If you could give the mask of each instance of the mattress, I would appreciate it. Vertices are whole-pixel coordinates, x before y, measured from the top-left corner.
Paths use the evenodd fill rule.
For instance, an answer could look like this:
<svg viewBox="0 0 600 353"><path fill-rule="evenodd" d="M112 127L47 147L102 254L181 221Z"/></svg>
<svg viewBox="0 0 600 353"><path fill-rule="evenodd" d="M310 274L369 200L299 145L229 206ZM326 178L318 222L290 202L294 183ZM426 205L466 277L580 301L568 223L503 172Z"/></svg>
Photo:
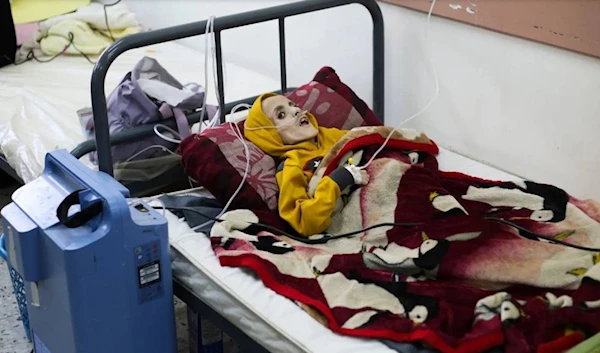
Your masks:
<svg viewBox="0 0 600 353"><path fill-rule="evenodd" d="M317 322L292 301L265 287L261 280L250 271L245 269L224 267L220 265L211 247L208 235L193 232L187 224L170 213L166 212L169 223L169 235L173 256L173 274L193 293L218 313L235 325L268 350L274 352L308 352L339 353L366 352L374 353L397 352L379 341L343 336L334 333ZM459 155L447 150L441 149L438 159L440 170L455 171L492 180L519 180L520 178Z"/></svg>
<svg viewBox="0 0 600 353"><path fill-rule="evenodd" d="M16 66L0 68L0 153L5 156L11 166L26 183L35 179L43 170L43 158L47 152L57 149L71 150L85 140L76 111L85 107L91 107L90 88L93 65L80 56L61 56L48 63L39 63L32 61ZM183 84L194 82L204 86L204 54L174 42L169 42L128 51L117 58L108 71L105 87L107 96L143 56L153 57ZM233 101L253 96L262 92L280 89L280 82L232 63L224 62L225 80L225 101ZM216 104L212 67L209 62L208 103ZM93 168L86 157L81 160Z"/></svg>

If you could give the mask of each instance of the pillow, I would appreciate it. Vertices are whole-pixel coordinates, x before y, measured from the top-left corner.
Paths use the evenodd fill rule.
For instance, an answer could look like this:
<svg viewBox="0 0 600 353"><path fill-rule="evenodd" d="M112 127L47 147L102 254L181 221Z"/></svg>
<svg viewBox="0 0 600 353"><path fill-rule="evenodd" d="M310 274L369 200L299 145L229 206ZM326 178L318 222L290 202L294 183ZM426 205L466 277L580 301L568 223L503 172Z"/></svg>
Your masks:
<svg viewBox="0 0 600 353"><path fill-rule="evenodd" d="M341 81L339 77L333 69L329 67L323 67L315 76L312 82L299 87L286 96L304 109L310 111L317 119L320 126L327 127L331 127L346 130L359 126L369 125L373 126L382 124L373 111L369 108L365 102L361 99L346 85Z"/></svg>
<svg viewBox="0 0 600 353"><path fill-rule="evenodd" d="M177 151L182 155L182 161L186 174L203 186L223 205L228 202L242 181L246 165L246 158L243 144L236 138L232 124L224 124L218 127L206 130L201 134L194 134L183 140ZM363 125L382 125L374 113L348 86L343 83L332 68L324 67L317 73L312 81L299 87L287 95L289 99L314 114L321 126L348 129ZM239 192L230 205L228 209L246 209L270 211L276 211L279 191L275 176L275 160L246 139L250 154L250 165L247 177ZM243 121L237 124L243 136Z"/></svg>
<svg viewBox="0 0 600 353"><path fill-rule="evenodd" d="M182 162L186 173L198 183L203 186L223 205L229 200L241 183L246 167L246 157L244 147L235 135L233 124L228 123L214 128L205 130L202 134L196 134L189 136L181 142L178 152L182 155ZM278 187L275 177L275 162L273 158L265 153L252 143L244 140L249 149L250 163L248 174L244 184L230 206L230 209L275 210L277 206ZM243 136L243 129L244 121L237 123Z"/></svg>

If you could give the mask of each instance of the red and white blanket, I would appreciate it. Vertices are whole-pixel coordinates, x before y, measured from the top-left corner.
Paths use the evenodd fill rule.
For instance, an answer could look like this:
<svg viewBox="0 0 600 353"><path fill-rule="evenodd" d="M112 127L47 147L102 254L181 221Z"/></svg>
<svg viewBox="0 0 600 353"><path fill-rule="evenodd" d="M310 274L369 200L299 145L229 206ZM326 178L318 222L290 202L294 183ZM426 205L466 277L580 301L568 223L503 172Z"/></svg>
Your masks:
<svg viewBox="0 0 600 353"><path fill-rule="evenodd" d="M403 223L399 226L378 227L347 238L331 240L323 244L309 245L278 234L261 231L245 222L259 221L284 228L282 221L274 215L237 209L225 215L226 221L215 225L211 232L212 245L222 265L252 268L267 286L282 295L302 303L321 316L333 331L349 335L403 341L421 341L443 352L481 352L503 345L506 352L560 352L600 330L600 256L599 252L579 250L550 241L540 236L585 247L600 248L600 205L593 201L576 200L558 187L528 181L504 182L482 180L457 173L440 172L436 160L437 146L424 135L405 130L395 134L388 145L366 169L371 181L362 187L346 191L332 220L329 235L350 232L381 223ZM366 163L390 131L382 126L353 129L324 157L311 182L311 186L349 158Z"/></svg>

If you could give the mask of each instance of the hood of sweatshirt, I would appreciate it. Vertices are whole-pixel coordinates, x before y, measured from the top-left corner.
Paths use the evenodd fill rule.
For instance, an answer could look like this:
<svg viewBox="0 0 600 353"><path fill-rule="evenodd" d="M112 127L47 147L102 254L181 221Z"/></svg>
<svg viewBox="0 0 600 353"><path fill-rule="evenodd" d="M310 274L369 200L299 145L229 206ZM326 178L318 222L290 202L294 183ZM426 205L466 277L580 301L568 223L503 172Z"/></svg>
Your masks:
<svg viewBox="0 0 600 353"><path fill-rule="evenodd" d="M244 134L246 138L266 153L277 158L284 156L288 151L299 150L313 151L318 148L312 141L306 141L291 145L284 144L276 128L269 118L264 112L262 108L262 103L264 99L278 95L274 93L267 93L258 97L249 111L245 124ZM320 130L316 119L309 111L306 115L310 123L318 130L317 140L320 141L322 140L323 129Z"/></svg>

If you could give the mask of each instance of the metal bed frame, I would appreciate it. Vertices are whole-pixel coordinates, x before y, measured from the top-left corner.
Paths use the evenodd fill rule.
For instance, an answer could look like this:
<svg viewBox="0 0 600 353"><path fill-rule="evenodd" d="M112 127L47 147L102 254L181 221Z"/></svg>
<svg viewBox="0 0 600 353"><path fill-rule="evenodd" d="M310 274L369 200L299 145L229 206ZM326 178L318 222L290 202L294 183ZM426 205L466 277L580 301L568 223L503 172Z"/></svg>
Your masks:
<svg viewBox="0 0 600 353"><path fill-rule="evenodd" d="M224 90L221 31L269 21L277 20L279 24L279 43L281 88L277 93L286 93L294 88L287 85L285 18L350 4L362 4L369 12L373 21L373 100L372 107L377 117L383 122L384 102L384 39L383 16L375 0L305 0L298 2L216 18L214 24L216 50L217 82L220 100L219 102L221 122L225 122L225 117L236 104L243 103L251 104L257 96L226 104ZM98 152L99 170L113 176L112 156L110 147L116 145L149 137L154 133L152 124L136 127L110 136L108 124L106 98L104 87L105 77L110 66L118 56L129 50L146 46L205 34L207 20L191 23L133 35L122 39L114 43L100 56L93 70L91 82L91 94L95 128L95 140L84 141L72 150L71 154L78 158L94 151ZM135 196L143 196L177 182L188 181L181 168L175 168L150 181L144 182L121 181ZM0 154L0 169L19 182L23 182L9 164L5 157ZM207 119L196 112L188 116L188 123L194 124ZM169 127L176 128L175 120L171 118L161 122Z"/></svg>
<svg viewBox="0 0 600 353"><path fill-rule="evenodd" d="M383 17L380 9L375 0L307 0L299 2L216 18L214 22L214 29L216 52L217 80L220 101L219 102L221 122L225 122L225 101L223 71L221 31L274 20L279 20L279 39L281 92L287 92L287 75L285 37L285 19L288 17L351 4L361 4L370 12L373 22L373 109L378 118L383 121L384 104L384 38ZM113 168L111 152L111 140L117 138L109 136L106 99L104 87L106 74L110 66L119 55L129 50L154 44L182 39L205 34L207 20L138 34L123 38L112 45L102 54L96 64L92 75L91 94L95 128L95 143L98 154L99 169L113 176ZM136 137L144 137L152 131L144 131L144 134L137 134Z"/></svg>
<svg viewBox="0 0 600 353"><path fill-rule="evenodd" d="M220 100L221 122L225 122L225 117L235 105L243 102L251 104L256 98L254 97L226 104L224 91L221 31L269 21L277 20L279 25L279 40L281 93L285 93L292 89L287 86L285 19L294 16L352 4L359 4L365 7L370 14L373 22L372 52L373 60L373 101L372 108L379 119L383 122L384 110L384 24L382 14L376 0L306 0L298 2L216 18L214 22L214 31L216 48L217 82ZM71 152L78 159L94 150L98 152L99 170L113 176L113 165L111 151L111 146L154 135L153 124L136 127L121 133L110 135L107 114L106 94L104 89L106 75L110 66L119 55L132 49L194 36L205 35L207 20L196 22L128 36L114 43L100 56L93 70L91 81L91 93L93 114L95 126L95 140L83 142ZM174 294L196 311L209 319L244 347L244 351L253 352L267 352L267 350L207 305L179 280L174 278ZM151 184L147 183L125 184L133 194L140 194L154 187L183 177L183 168L179 168L160 177ZM188 116L188 123L193 124L205 119L198 112ZM0 160L0 167L16 178L14 171L3 164ZM175 129L174 118L162 122Z"/></svg>

